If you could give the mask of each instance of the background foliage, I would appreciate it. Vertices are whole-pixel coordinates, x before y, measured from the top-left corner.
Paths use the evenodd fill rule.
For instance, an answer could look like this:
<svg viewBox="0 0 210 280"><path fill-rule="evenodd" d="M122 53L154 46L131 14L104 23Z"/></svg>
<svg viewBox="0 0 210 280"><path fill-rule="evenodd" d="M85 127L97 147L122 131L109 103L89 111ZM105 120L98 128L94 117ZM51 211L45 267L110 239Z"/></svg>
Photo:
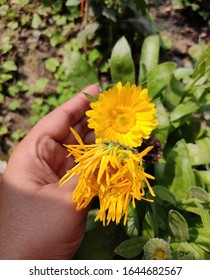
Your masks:
<svg viewBox="0 0 210 280"><path fill-rule="evenodd" d="M152 153L145 161L145 169L156 178L152 184L156 195L154 203L139 201L135 209L130 206L127 226L111 224L104 228L100 222L93 222L98 206L96 199L93 203L92 208L89 212L85 238L75 259L145 259L144 245L153 238L159 238L169 243L173 259L210 259L210 116L210 46L200 39L191 56L191 67L184 67L171 60L164 60L162 54L171 48L170 40L160 33L149 10L148 2L142 1L109 0L85 1L83 9L80 1L36 1L18 0L8 1L0 0L0 26L2 31L0 35L0 129L2 159L7 160L14 147L40 118L89 84L98 82L103 90L118 81L135 83L148 88L150 96L157 105L159 125L153 133L151 140L154 147ZM198 13L208 25L210 11L208 1L174 1L171 2L176 9L190 8L192 13ZM27 120L21 125L17 123L22 121L21 117ZM19 118L15 126L15 119L18 115ZM28 63L32 68L27 68Z"/></svg>

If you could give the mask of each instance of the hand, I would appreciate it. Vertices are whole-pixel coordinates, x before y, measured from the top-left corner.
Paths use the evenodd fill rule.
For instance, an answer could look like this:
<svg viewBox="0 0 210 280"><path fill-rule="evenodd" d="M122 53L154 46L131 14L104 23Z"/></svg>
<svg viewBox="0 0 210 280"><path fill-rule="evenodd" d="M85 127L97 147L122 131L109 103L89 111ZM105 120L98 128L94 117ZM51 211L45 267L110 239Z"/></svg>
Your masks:
<svg viewBox="0 0 210 280"><path fill-rule="evenodd" d="M73 127L81 137L85 143L90 143L94 141L94 135L87 126L87 119L84 112L89 108L89 102L84 94L80 93L50 113L37 123L27 136L17 145L9 161L1 182L0 189L0 259L69 259L74 256L84 236L85 226L88 209L77 212L75 209L75 204L71 202L71 196L73 191L77 184L77 178L72 178L67 184L60 188L58 182L60 178L64 175L66 170L74 166L74 158L66 158L67 152L63 144L77 143L70 131L69 126ZM98 91L98 86L92 85L83 90L97 97Z"/></svg>

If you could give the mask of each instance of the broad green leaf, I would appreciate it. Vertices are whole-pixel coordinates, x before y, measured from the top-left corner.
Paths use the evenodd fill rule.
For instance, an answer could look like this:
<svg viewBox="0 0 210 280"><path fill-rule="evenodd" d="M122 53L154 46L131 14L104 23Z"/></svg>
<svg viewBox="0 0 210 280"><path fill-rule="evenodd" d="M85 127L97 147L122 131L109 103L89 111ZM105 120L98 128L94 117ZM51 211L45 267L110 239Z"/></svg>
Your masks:
<svg viewBox="0 0 210 280"><path fill-rule="evenodd" d="M155 203L151 203L150 206L153 212L154 217L157 222L158 226L158 228L164 230L164 231L168 228L167 219L167 215L165 210L165 206L161 206L163 205L162 200L157 197L155 198L154 199ZM160 204L157 203L161 202L160 203Z"/></svg>
<svg viewBox="0 0 210 280"><path fill-rule="evenodd" d="M151 35L147 37L144 40L141 51L140 61L139 80L139 84L143 82L145 78L144 71L142 68L142 65L144 65L147 73L149 71L153 68L158 64L159 56L160 44L158 35Z"/></svg>
<svg viewBox="0 0 210 280"><path fill-rule="evenodd" d="M81 2L81 0L67 0L65 4L67 6L78 6Z"/></svg>
<svg viewBox="0 0 210 280"><path fill-rule="evenodd" d="M155 131L155 136L160 140L163 145L166 143L169 130L169 124L170 126L169 120L168 113L167 113L165 108L162 104L161 100L159 98L155 100L154 101L156 105L157 113L157 115L156 113L158 120L158 125Z"/></svg>
<svg viewBox="0 0 210 280"><path fill-rule="evenodd" d="M195 181L195 185L198 187L205 189L205 184L203 179L201 175L198 170L194 169L193 170Z"/></svg>
<svg viewBox="0 0 210 280"><path fill-rule="evenodd" d="M202 222L204 227L206 231L210 233L210 209L209 204L206 206L205 206L197 201L195 198L194 201L199 211L199 213L198 213L201 217Z"/></svg>
<svg viewBox="0 0 210 280"><path fill-rule="evenodd" d="M172 74L176 67L176 64L172 62L166 62L161 64L160 64L153 68L147 73L146 77L147 81L147 85L149 92L149 96L152 98L154 98L169 82L171 78Z"/></svg>
<svg viewBox="0 0 210 280"><path fill-rule="evenodd" d="M197 82L198 78L198 77L202 77L206 72L210 71L210 46L208 46L198 61L194 70L192 78L193 77Z"/></svg>
<svg viewBox="0 0 210 280"><path fill-rule="evenodd" d="M130 47L125 37L122 37L122 38L118 40L114 47L112 51L110 62L110 67L112 80L115 84L116 83L120 81L124 84L129 81L132 85L135 81L135 72L134 63L132 58L131 51Z"/></svg>
<svg viewBox="0 0 210 280"><path fill-rule="evenodd" d="M193 186L189 188L190 192L190 193L193 198L198 200L199 203L204 204L202 203L206 204L207 203L208 205L209 201L210 203L208 193L203 189L199 187Z"/></svg>
<svg viewBox="0 0 210 280"><path fill-rule="evenodd" d="M1 67L5 73L12 71L16 71L17 69L17 67L14 62L9 60L9 61L4 62L2 66Z"/></svg>
<svg viewBox="0 0 210 280"><path fill-rule="evenodd" d="M46 78L39 78L35 83L34 85L30 87L29 92L29 94L39 93L43 93L45 90L49 80Z"/></svg>
<svg viewBox="0 0 210 280"><path fill-rule="evenodd" d="M13 78L14 77L10 74L0 74L0 84L2 84L7 81Z"/></svg>
<svg viewBox="0 0 210 280"><path fill-rule="evenodd" d="M186 117L189 116L198 109L198 105L192 101L188 101L188 102L180 104L171 112L170 116L170 120L173 126L177 128L178 127L183 123L186 121Z"/></svg>
<svg viewBox="0 0 210 280"><path fill-rule="evenodd" d="M11 102L10 102L8 106L9 109L13 111L14 111L19 108L21 107L21 101L19 100L15 100Z"/></svg>
<svg viewBox="0 0 210 280"><path fill-rule="evenodd" d="M4 52L2 53L4 54L8 53L10 49L12 49L13 46L12 45L10 42L10 36L3 36L5 37L1 38L0 45L0 51Z"/></svg>
<svg viewBox="0 0 210 280"><path fill-rule="evenodd" d="M79 52L72 51L66 50L64 53L64 59L63 63L65 74L69 77L69 81L70 85L76 89L76 91L83 89L87 86L94 83L98 82L98 79L96 74L94 70L90 65Z"/></svg>
<svg viewBox="0 0 210 280"><path fill-rule="evenodd" d="M192 165L201 165L210 163L210 138L206 137L195 141L195 144L191 143L188 143L187 146L189 152L190 160Z"/></svg>
<svg viewBox="0 0 210 280"><path fill-rule="evenodd" d="M135 257L139 255L143 249L144 243L143 238L136 237L124 241L115 249L115 253L125 258L130 259Z"/></svg>
<svg viewBox="0 0 210 280"><path fill-rule="evenodd" d="M153 211L152 213L151 209L148 209L145 216L143 224L142 235L144 239L145 240L149 240L151 238L158 236L159 229L158 228L158 223L155 217Z"/></svg>
<svg viewBox="0 0 210 280"><path fill-rule="evenodd" d="M0 136L7 134L8 130L9 129L5 126L2 126L1 124L0 129Z"/></svg>
<svg viewBox="0 0 210 280"><path fill-rule="evenodd" d="M34 14L32 20L32 25L31 23L32 28L37 29L40 25L42 21L41 17L37 14Z"/></svg>
<svg viewBox="0 0 210 280"><path fill-rule="evenodd" d="M210 243L209 232L208 232L203 228L190 228L189 231L190 240L192 241L200 247L210 253Z"/></svg>
<svg viewBox="0 0 210 280"><path fill-rule="evenodd" d="M193 242L190 243L186 242L181 242L179 243L172 243L170 244L173 252L174 258L172 259L179 260L208 260L210 257L210 256L207 252L203 250Z"/></svg>
<svg viewBox="0 0 210 280"><path fill-rule="evenodd" d="M182 85L180 81L178 81L175 77L173 73L171 79L166 88L166 89L162 94L164 99L164 103L166 103L168 109L171 110L175 108L180 102L181 98L183 97L185 93Z"/></svg>
<svg viewBox="0 0 210 280"><path fill-rule="evenodd" d="M188 198L189 196L189 187L195 185L195 181L193 171L191 167L191 164L188 151L187 146L184 140L182 140L178 142L169 155L167 159L167 162L164 173L165 179L169 186L169 190L172 192L175 197L177 202L181 202Z"/></svg>
<svg viewBox="0 0 210 280"><path fill-rule="evenodd" d="M153 186L153 190L157 196L163 200L168 202L175 206L176 206L176 201L174 195L170 192L168 188L161 186L155 185L157 186Z"/></svg>
<svg viewBox="0 0 210 280"><path fill-rule="evenodd" d="M192 74L193 73L193 69L189 68L182 67L175 69L174 74L174 75L177 80L189 80L189 78Z"/></svg>
<svg viewBox="0 0 210 280"><path fill-rule="evenodd" d="M209 193L210 193L210 171L206 171L202 170L200 172L200 170L198 171L204 183L207 188Z"/></svg>
<svg viewBox="0 0 210 280"><path fill-rule="evenodd" d="M16 3L22 7L23 7L28 4L29 0L15 0L12 2Z"/></svg>
<svg viewBox="0 0 210 280"><path fill-rule="evenodd" d="M59 61L55 58L51 57L53 58L49 58L45 61L44 65L45 63L45 68L50 72L55 72L57 68L59 65Z"/></svg>
<svg viewBox="0 0 210 280"><path fill-rule="evenodd" d="M135 237L139 235L139 221L137 213L135 208L134 208L130 205L129 204L128 212L127 221L125 226L124 227L126 234L131 238Z"/></svg>
<svg viewBox="0 0 210 280"><path fill-rule="evenodd" d="M170 210L168 216L169 226L173 236L176 242L181 242L189 240L189 236L188 227L187 223L185 219L178 211L174 210Z"/></svg>

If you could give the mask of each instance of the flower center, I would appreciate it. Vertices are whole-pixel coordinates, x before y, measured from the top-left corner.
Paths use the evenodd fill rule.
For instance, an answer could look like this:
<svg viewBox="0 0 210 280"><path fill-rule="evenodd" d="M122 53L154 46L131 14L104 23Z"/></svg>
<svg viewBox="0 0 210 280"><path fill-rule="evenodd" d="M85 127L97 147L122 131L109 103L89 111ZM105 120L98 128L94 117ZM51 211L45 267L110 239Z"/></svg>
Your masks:
<svg viewBox="0 0 210 280"><path fill-rule="evenodd" d="M165 260L166 259L168 254L167 253L167 252L159 248L158 248L155 253L154 255L154 259L157 260Z"/></svg>
<svg viewBox="0 0 210 280"><path fill-rule="evenodd" d="M136 123L136 119L135 115L131 109L130 108L118 107L111 111L111 118L110 123L113 128L115 131L123 134L128 132L135 124Z"/></svg>

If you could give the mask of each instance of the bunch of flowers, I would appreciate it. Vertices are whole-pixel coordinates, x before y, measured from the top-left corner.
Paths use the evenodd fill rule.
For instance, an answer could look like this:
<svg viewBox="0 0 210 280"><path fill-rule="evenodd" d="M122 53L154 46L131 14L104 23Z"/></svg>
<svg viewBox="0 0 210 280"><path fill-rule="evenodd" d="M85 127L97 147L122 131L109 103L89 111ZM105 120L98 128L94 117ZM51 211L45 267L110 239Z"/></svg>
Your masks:
<svg viewBox="0 0 210 280"><path fill-rule="evenodd" d="M148 138L157 125L157 118L153 115L157 112L154 105L148 97L148 90L128 83L123 86L120 81L116 86L99 94L97 101L90 103L91 109L85 113L89 117L88 122L88 126L94 130L96 137L95 144L85 145L79 135L71 127L70 129L79 144L75 145L65 145L69 153L68 156L74 156L76 164L74 168L68 170L60 181L61 186L67 182L73 175L79 175L79 180L76 188L73 193L72 201L77 203L77 211L86 207L94 197L98 196L99 200L100 208L95 220L101 220L105 226L111 221L115 221L117 225L124 215L124 224L126 223L128 212L128 207L130 203L135 207L135 200L143 200L153 201L152 199L145 196L145 187L147 186L151 196L155 195L147 179L155 179L149 174L145 173L143 165L143 157L152 149L152 145L139 153L137 149L141 144L143 140Z"/></svg>

